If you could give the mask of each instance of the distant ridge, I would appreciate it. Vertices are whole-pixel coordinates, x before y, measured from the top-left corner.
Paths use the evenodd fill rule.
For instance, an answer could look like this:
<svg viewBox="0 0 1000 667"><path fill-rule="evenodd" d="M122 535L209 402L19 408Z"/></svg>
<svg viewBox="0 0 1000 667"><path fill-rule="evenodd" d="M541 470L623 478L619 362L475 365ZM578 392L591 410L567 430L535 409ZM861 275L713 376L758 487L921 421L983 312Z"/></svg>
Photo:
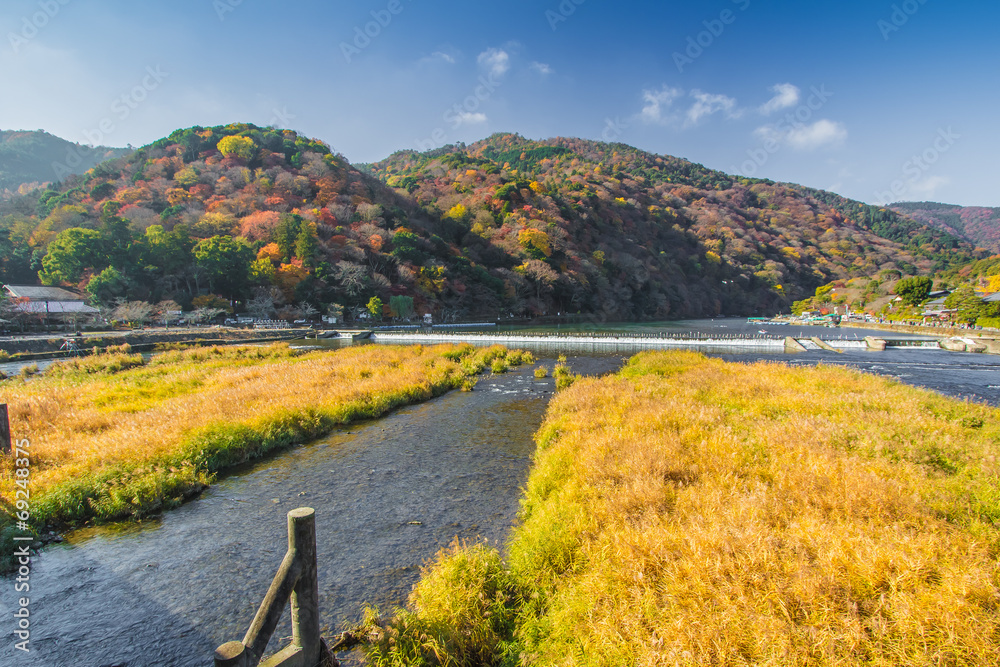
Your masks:
<svg viewBox="0 0 1000 667"><path fill-rule="evenodd" d="M915 220L932 226L994 253L1000 253L1000 208L964 206L932 202L901 202L890 205L892 209Z"/></svg>
<svg viewBox="0 0 1000 667"><path fill-rule="evenodd" d="M92 147L71 142L40 130L31 131L19 130L1 130L0 135L0 196L9 196L23 189L29 189L62 180L71 174L81 174L105 160L124 156L132 153L131 149L100 146Z"/></svg>

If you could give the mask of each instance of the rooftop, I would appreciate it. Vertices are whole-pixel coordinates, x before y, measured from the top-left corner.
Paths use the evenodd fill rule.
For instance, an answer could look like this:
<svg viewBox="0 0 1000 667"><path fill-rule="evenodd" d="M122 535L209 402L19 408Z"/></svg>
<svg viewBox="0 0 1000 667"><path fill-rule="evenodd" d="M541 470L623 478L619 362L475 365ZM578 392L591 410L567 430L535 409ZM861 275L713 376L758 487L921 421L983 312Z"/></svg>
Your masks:
<svg viewBox="0 0 1000 667"><path fill-rule="evenodd" d="M81 302L86 299L77 292L58 287L38 286L4 285L4 287L11 296L17 298L26 298L32 301L76 301Z"/></svg>
<svg viewBox="0 0 1000 667"><path fill-rule="evenodd" d="M98 309L92 307L81 301L31 301L20 306L14 307L23 312L39 314L43 313L50 314L63 314L70 313L93 314L99 313Z"/></svg>

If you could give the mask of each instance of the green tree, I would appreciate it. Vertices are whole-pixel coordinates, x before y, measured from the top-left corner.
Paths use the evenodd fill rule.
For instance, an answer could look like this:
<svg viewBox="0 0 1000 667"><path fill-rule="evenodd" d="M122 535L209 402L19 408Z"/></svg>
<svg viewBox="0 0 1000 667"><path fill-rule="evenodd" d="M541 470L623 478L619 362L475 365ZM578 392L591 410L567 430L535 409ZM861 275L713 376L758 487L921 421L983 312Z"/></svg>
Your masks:
<svg viewBox="0 0 1000 667"><path fill-rule="evenodd" d="M911 306L917 306L926 300L932 288L932 279L924 276L918 276L904 279L897 282L894 289L895 294L901 297L905 304Z"/></svg>
<svg viewBox="0 0 1000 667"><path fill-rule="evenodd" d="M86 289L95 302L104 306L110 306L115 302L126 297L128 290L128 281L115 267L107 267L88 282Z"/></svg>
<svg viewBox="0 0 1000 667"><path fill-rule="evenodd" d="M295 256L302 261L303 265L308 268L315 268L317 252L318 252L318 243L315 223L307 222L303 221L300 225L300 231L296 239L295 246Z"/></svg>
<svg viewBox="0 0 1000 667"><path fill-rule="evenodd" d="M945 307L956 310L955 319L960 322L968 324L973 324L981 316L986 312L986 304L981 298L976 295L972 286L968 284L963 284L954 290L945 300Z"/></svg>
<svg viewBox="0 0 1000 667"><path fill-rule="evenodd" d="M234 239L229 236L214 236L198 243L192 251L197 264L204 272L210 283L211 290L224 295L231 299L237 299L249 285L249 268L254 259L253 251L243 238Z"/></svg>
<svg viewBox="0 0 1000 667"><path fill-rule="evenodd" d="M383 311L383 302L379 297L373 296L368 302L366 308L370 315L377 320L381 320Z"/></svg>
<svg viewBox="0 0 1000 667"><path fill-rule="evenodd" d="M11 231L7 229L0 229L0 283L21 284L34 281L35 277L31 267L31 247L26 243L20 243L11 237Z"/></svg>
<svg viewBox="0 0 1000 667"><path fill-rule="evenodd" d="M173 275L181 273L190 263L192 258L191 251L193 244L183 228L168 232L160 225L151 225L145 230L143 263L148 271L161 272L165 275Z"/></svg>
<svg viewBox="0 0 1000 667"><path fill-rule="evenodd" d="M281 215L279 223L275 229L274 236L284 261L290 260L295 254L297 242L303 227L303 218L295 214L286 214Z"/></svg>
<svg viewBox="0 0 1000 667"><path fill-rule="evenodd" d="M78 282L88 268L105 268L108 264L101 235L98 231L79 228L73 228L61 231L49 245L47 254L42 260L42 269L38 275L44 285Z"/></svg>
<svg viewBox="0 0 1000 667"><path fill-rule="evenodd" d="M135 263L132 256L133 246L135 240L128 220L117 215L121 206L120 202L108 201L102 206L101 221L101 234L108 257L108 263L123 272L127 272L134 267Z"/></svg>
<svg viewBox="0 0 1000 667"><path fill-rule="evenodd" d="M392 296L389 303L390 311L394 318L407 319L413 316L414 312L413 298L409 296Z"/></svg>
<svg viewBox="0 0 1000 667"><path fill-rule="evenodd" d="M421 264L426 259L423 253L418 248L419 237L411 231L404 229L399 229L394 234L392 241L393 248L391 254L395 257L402 260L409 261L415 264Z"/></svg>

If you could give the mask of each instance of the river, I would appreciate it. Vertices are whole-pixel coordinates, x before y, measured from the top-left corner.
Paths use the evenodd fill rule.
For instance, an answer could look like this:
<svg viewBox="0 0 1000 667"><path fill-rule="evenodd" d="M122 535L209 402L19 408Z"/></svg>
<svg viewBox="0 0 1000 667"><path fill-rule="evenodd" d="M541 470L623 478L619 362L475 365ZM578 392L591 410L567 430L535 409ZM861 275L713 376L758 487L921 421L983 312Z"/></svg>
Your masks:
<svg viewBox="0 0 1000 667"><path fill-rule="evenodd" d="M383 419L341 429L324 438L232 472L191 502L152 521L84 529L68 534L65 542L48 546L31 560L31 654L13 651L12 641L0 649L0 664L97 666L210 665L214 647L243 636L285 551L285 513L301 505L316 508L320 601L325 632L332 634L359 617L365 601L387 609L402 603L419 574L419 566L456 538L502 544L515 518L533 447L532 440L553 390L552 379L536 380L529 366L505 375L484 377L472 393L453 392L423 404L399 410ZM843 364L956 396L1000 405L1000 357L920 349L898 349L878 352L725 355L732 361L767 360L792 364ZM594 376L616 370L624 359L624 354L568 354L574 371ZM2 579L3 618L10 619L13 580ZM291 636L286 615L269 649L276 650ZM861 332L829 330L828 335L865 335Z"/></svg>
<svg viewBox="0 0 1000 667"><path fill-rule="evenodd" d="M321 611L327 631L337 631L344 622L357 620L364 601L388 610L404 602L423 562L456 538L501 544L516 516L519 497L533 449L532 435L538 427L554 385L551 379L535 380L528 366L512 373L482 378L473 392L454 392L372 422L341 429L327 437L238 470L217 481L197 499L153 521L85 529L68 534L65 543L47 546L31 563L31 654L16 654L9 643L0 650L0 664L97 666L210 665L214 648L229 640L241 640L286 550L285 514L299 505L316 508ZM613 371L621 364L621 357L572 359L575 368L590 375ZM286 614L269 649L276 650L291 636ZM1 582L5 602L14 587L9 577ZM9 620L12 610L4 608L0 613Z"/></svg>

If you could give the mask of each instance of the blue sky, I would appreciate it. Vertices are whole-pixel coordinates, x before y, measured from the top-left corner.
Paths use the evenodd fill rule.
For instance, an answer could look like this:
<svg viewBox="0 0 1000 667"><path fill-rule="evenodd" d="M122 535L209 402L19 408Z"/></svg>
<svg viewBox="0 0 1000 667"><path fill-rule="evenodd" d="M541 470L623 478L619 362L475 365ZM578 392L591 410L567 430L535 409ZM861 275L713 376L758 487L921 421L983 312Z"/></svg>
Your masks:
<svg viewBox="0 0 1000 667"><path fill-rule="evenodd" d="M968 205L1000 206L1000 134L995 130L1000 99L1000 50L995 35L1000 9L997 3L932 0L879 1L728 0L648 2L589 0L477 2L398 0L276 2L272 0L186 0L138 2L119 0L4 0L0 12L0 129L43 129L70 140L119 146L145 144L182 127L244 121L288 127L325 141L353 162L374 161L402 148L427 148L457 141L472 142L499 131L515 131L531 138L567 136L620 141L654 152L683 157L719 170L824 188L868 202L926 199Z"/></svg>

